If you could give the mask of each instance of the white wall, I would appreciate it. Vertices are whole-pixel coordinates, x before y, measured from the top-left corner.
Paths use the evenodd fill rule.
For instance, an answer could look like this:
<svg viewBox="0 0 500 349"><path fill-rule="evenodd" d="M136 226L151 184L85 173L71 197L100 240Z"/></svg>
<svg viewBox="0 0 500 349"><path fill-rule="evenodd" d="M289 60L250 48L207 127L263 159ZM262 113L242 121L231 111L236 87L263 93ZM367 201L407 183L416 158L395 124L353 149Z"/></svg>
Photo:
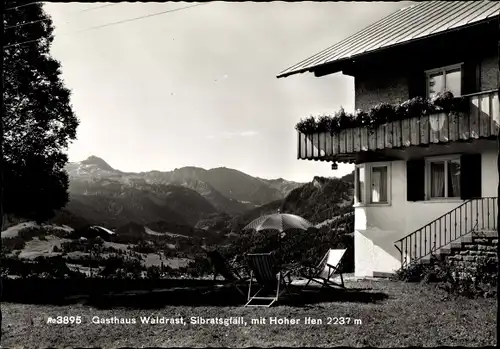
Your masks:
<svg viewBox="0 0 500 349"><path fill-rule="evenodd" d="M355 276L372 276L373 271L374 257L375 257L374 250L374 244L370 236L365 236L363 231L355 230L354 235L354 250Z"/></svg>
<svg viewBox="0 0 500 349"><path fill-rule="evenodd" d="M497 195L498 178L497 161L498 154L494 151L489 151L482 154L482 197L496 197Z"/></svg>
<svg viewBox="0 0 500 349"><path fill-rule="evenodd" d="M406 161L392 161L391 166L391 206L361 206L355 207L355 272L356 276L372 276L374 272L392 272L400 268L401 262L401 256L399 251L394 245L395 241L421 228L430 222L462 204L462 200L434 202L435 201L410 202L406 201ZM497 162L497 152L492 150L488 150L482 153L482 197L496 197L498 181ZM455 226L455 215L449 215L446 219L446 234L460 234L471 228L472 221L460 226L459 215ZM424 235L418 236L418 241L412 242L412 250L417 245L417 252L424 247L424 237L427 241L427 245L429 249L434 242L433 231L427 230ZM474 215L476 214L475 207L469 207ZM489 209L493 214L493 206ZM498 212L495 206L494 212ZM493 215L489 218L493 220Z"/></svg>

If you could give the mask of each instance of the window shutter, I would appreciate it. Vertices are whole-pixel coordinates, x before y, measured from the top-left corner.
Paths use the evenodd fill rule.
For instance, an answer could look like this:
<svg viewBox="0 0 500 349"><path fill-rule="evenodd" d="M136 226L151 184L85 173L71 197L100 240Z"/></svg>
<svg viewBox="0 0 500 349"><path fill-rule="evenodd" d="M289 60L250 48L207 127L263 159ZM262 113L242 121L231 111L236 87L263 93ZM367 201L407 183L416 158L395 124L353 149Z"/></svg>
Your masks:
<svg viewBox="0 0 500 349"><path fill-rule="evenodd" d="M478 63L473 61L467 61L463 64L461 72L462 78L461 94L464 95L479 92L480 90L480 85L479 81L480 81L479 69L480 67Z"/></svg>
<svg viewBox="0 0 500 349"><path fill-rule="evenodd" d="M413 160L407 161L407 170L406 174L407 180L407 201L421 201L425 199L425 160Z"/></svg>
<svg viewBox="0 0 500 349"><path fill-rule="evenodd" d="M480 198L482 195L481 172L481 154L465 154L461 156L460 173L460 181L461 199L466 200L476 198Z"/></svg>
<svg viewBox="0 0 500 349"><path fill-rule="evenodd" d="M359 192L359 173L360 172L356 171L354 191L355 197L355 202L357 203L361 203Z"/></svg>
<svg viewBox="0 0 500 349"><path fill-rule="evenodd" d="M362 203L364 202L362 197L360 197L360 169L361 168L357 167L355 169L355 198L357 203ZM365 180L363 177L363 181Z"/></svg>
<svg viewBox="0 0 500 349"><path fill-rule="evenodd" d="M418 72L414 72L410 75L408 83L409 83L408 87L409 99L416 97L427 97L426 94L426 75L424 72L420 71Z"/></svg>

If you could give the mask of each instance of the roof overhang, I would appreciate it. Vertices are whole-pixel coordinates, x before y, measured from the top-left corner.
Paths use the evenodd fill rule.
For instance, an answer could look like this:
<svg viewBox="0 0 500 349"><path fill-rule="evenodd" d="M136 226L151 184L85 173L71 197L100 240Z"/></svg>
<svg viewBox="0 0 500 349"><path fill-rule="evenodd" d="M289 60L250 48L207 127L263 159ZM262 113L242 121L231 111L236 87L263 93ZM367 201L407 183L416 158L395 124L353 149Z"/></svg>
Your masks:
<svg viewBox="0 0 500 349"><path fill-rule="evenodd" d="M364 45L368 47L365 51L352 54L353 55L346 55L329 60L323 57L327 54L335 56L335 52L331 51L326 53L329 49L323 51L283 71L276 76L278 78L284 78L293 75L309 72L314 73L316 77L319 77L339 72L349 68L355 60L372 56L372 55L406 45L431 38L441 36L469 28L499 20L498 10L494 16L491 15L492 5L487 5L489 11L486 18L469 22L462 25L454 25L450 28L433 31L429 31L429 35L422 35L415 37L408 35L408 39L400 40L393 44L370 48L373 43L368 40L377 40L376 37L366 38L360 38L359 41L365 41ZM334 45L342 48L343 42L355 39L362 31ZM321 59L323 62L315 63L312 62ZM486 1L485 3L495 4L497 2L492 2ZM367 28L367 29L375 25L375 24ZM500 8L500 5L495 5Z"/></svg>
<svg viewBox="0 0 500 349"><path fill-rule="evenodd" d="M316 65L311 67L300 69L293 71L281 73L275 77L280 78L285 78L289 76L304 73L313 73L317 77L328 75L334 73L340 72L344 69L346 65L354 61L350 59L341 59L343 60L334 61Z"/></svg>

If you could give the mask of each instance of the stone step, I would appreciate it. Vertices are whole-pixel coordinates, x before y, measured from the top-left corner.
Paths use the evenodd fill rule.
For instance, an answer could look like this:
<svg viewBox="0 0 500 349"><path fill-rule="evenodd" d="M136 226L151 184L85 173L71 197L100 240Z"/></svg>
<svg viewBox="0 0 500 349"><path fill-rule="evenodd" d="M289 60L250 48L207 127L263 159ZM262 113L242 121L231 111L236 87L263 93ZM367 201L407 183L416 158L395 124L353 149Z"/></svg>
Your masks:
<svg viewBox="0 0 500 349"><path fill-rule="evenodd" d="M451 255L455 252L462 250L466 250L469 245L475 244L475 239L494 238L498 238L498 232L493 230L479 230L481 231L476 231L463 236L460 238L438 249L434 254L437 259L441 260L446 257ZM422 258L421 261L422 263L427 264L431 262L432 255L429 255Z"/></svg>
<svg viewBox="0 0 500 349"><path fill-rule="evenodd" d="M395 275L393 274L395 273L381 272L373 271L373 277L376 278L389 278Z"/></svg>
<svg viewBox="0 0 500 349"><path fill-rule="evenodd" d="M473 242L473 238L471 234L461 237L459 240L456 241L460 241L462 243L471 243Z"/></svg>
<svg viewBox="0 0 500 349"><path fill-rule="evenodd" d="M440 248L436 251L436 255L446 255L451 254L452 246L452 244L448 244ZM461 242L460 244L460 249L461 247Z"/></svg>
<svg viewBox="0 0 500 349"><path fill-rule="evenodd" d="M421 261L422 264L430 264L431 260L431 256L426 256L422 258Z"/></svg>
<svg viewBox="0 0 500 349"><path fill-rule="evenodd" d="M450 252L450 250L459 249L464 248L463 244L473 244L475 239L488 238L498 238L498 231L489 231L483 230L485 231L477 231L470 234L464 236L438 249L438 253L440 252L445 254Z"/></svg>
<svg viewBox="0 0 500 349"><path fill-rule="evenodd" d="M436 251L436 254L437 256L442 255L450 255L451 253L451 248L448 248L444 247L439 249Z"/></svg>
<svg viewBox="0 0 500 349"><path fill-rule="evenodd" d="M498 238L498 231L492 230L480 230L478 231L474 231L472 234L472 238Z"/></svg>

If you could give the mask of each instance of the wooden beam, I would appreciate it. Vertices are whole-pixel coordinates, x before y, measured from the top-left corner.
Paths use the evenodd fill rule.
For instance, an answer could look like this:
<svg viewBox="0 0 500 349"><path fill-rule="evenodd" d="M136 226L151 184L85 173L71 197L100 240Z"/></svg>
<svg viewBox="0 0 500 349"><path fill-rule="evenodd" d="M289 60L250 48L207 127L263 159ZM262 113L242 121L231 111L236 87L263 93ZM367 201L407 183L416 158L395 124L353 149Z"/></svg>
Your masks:
<svg viewBox="0 0 500 349"><path fill-rule="evenodd" d="M329 63L322 65L319 67L314 69L314 73L315 77L320 77L336 73L342 71L343 67L346 63L341 61L342 62L335 62Z"/></svg>
<svg viewBox="0 0 500 349"><path fill-rule="evenodd" d="M345 75L355 77L357 73L357 68L355 63L354 62L350 62L350 64L346 65L342 70L342 74Z"/></svg>
<svg viewBox="0 0 500 349"><path fill-rule="evenodd" d="M356 154L356 163L376 162L387 161L396 161L401 159L399 158L383 154L383 153L375 151L368 151L364 152L361 152Z"/></svg>

